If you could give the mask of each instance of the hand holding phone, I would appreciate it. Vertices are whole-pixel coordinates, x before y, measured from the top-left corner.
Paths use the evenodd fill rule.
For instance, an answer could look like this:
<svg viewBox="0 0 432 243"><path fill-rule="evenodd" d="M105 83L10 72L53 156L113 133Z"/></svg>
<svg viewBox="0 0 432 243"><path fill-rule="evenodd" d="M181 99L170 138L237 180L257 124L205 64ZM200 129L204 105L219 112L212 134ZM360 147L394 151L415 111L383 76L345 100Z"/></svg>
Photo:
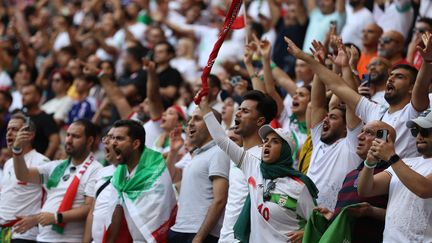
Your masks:
<svg viewBox="0 0 432 243"><path fill-rule="evenodd" d="M376 138L383 140L386 142L387 142L388 130L386 129L380 129L378 130L377 130L376 134Z"/></svg>

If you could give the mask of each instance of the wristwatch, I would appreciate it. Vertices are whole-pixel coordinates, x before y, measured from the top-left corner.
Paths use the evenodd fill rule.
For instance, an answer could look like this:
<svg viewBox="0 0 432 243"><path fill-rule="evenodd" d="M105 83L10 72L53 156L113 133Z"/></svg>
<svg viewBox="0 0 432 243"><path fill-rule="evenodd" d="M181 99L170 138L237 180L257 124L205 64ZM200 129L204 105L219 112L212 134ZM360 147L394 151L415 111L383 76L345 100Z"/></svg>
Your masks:
<svg viewBox="0 0 432 243"><path fill-rule="evenodd" d="M57 212L57 224L61 224L63 221L63 217L62 213Z"/></svg>
<svg viewBox="0 0 432 243"><path fill-rule="evenodd" d="M393 154L387 162L388 165L390 166L400 160L400 157L396 154L394 154L394 156Z"/></svg>

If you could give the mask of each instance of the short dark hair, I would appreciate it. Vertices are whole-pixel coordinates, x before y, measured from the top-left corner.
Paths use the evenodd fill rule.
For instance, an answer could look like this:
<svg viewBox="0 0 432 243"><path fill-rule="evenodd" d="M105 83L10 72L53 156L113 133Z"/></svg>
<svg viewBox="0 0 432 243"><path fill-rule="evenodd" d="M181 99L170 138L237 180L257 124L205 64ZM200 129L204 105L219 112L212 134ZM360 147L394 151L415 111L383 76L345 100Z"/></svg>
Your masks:
<svg viewBox="0 0 432 243"><path fill-rule="evenodd" d="M221 82L221 81L216 75L212 74L211 73L208 77L208 81L209 87L217 87L218 89L222 89Z"/></svg>
<svg viewBox="0 0 432 243"><path fill-rule="evenodd" d="M27 83L29 84L24 84L23 87L34 87L36 91L39 95L40 96L42 97L43 91L42 89L35 84L33 83Z"/></svg>
<svg viewBox="0 0 432 243"><path fill-rule="evenodd" d="M8 103L9 101L9 105L11 105L13 101L13 98L9 91L4 90L0 90L0 94L3 95L3 96Z"/></svg>
<svg viewBox="0 0 432 243"><path fill-rule="evenodd" d="M416 21L417 23L420 22L427 24L432 30L432 19L427 17L422 17L420 18Z"/></svg>
<svg viewBox="0 0 432 243"><path fill-rule="evenodd" d="M140 145L139 149L141 150L139 151L143 151L145 146L145 137L146 135L144 127L138 122L133 120L119 120L115 122L114 123L112 127L116 128L120 127L124 127L128 128L128 133L126 134L134 140L139 140L141 144Z"/></svg>
<svg viewBox="0 0 432 243"><path fill-rule="evenodd" d="M411 79L410 82L412 84L414 84L416 80L418 72L418 70L414 67L408 64L396 64L398 65L394 65L391 69L391 71L398 69L403 69L409 71L413 77L412 81Z"/></svg>
<svg viewBox="0 0 432 243"><path fill-rule="evenodd" d="M68 54L73 57L76 57L77 55L77 50L72 46L67 46L63 47L58 51L61 52Z"/></svg>
<svg viewBox="0 0 432 243"><path fill-rule="evenodd" d="M148 49L144 47L140 44L136 44L135 46L130 47L126 49L126 53L132 57L135 61L140 63L142 62L142 58L147 55Z"/></svg>
<svg viewBox="0 0 432 243"><path fill-rule="evenodd" d="M252 100L257 102L257 106L256 108L260 116L263 116L265 119L265 124L269 123L276 117L277 113L277 105L274 99L260 91L256 90L250 90L252 91L248 91L243 95L242 99L245 100Z"/></svg>
<svg viewBox="0 0 432 243"><path fill-rule="evenodd" d="M160 45L166 45L167 47L167 52L170 54L175 55L175 48L167 41L160 41L162 42L158 42L155 46Z"/></svg>
<svg viewBox="0 0 432 243"><path fill-rule="evenodd" d="M99 133L101 129L96 125L90 121L91 120L81 118L73 122L72 124L75 124L80 125L84 127L84 131L86 138L93 137L95 140L98 135L98 131Z"/></svg>

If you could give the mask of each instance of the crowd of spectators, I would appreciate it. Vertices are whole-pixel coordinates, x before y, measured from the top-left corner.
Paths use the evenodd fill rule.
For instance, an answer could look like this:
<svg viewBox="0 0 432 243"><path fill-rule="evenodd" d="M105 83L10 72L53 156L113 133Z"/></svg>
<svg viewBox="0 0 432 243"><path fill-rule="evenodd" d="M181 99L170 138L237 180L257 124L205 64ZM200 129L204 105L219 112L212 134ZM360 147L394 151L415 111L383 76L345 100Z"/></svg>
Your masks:
<svg viewBox="0 0 432 243"><path fill-rule="evenodd" d="M203 92L201 74L223 27L232 0L2 0L0 4L0 242L223 242L319 242L320 238L329 242L432 242L432 8L429 0L244 0L233 29L229 30L207 79L208 89ZM194 97L202 95L201 102L194 103Z"/></svg>

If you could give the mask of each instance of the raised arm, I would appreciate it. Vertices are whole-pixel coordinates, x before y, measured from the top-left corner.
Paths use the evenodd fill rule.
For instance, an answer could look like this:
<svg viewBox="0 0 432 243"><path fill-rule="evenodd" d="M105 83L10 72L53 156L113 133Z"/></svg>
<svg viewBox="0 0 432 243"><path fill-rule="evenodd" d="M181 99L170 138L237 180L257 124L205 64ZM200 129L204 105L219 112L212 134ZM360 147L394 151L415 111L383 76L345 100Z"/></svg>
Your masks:
<svg viewBox="0 0 432 243"><path fill-rule="evenodd" d="M144 59L143 63L145 70L146 68L147 74L147 84L146 82L147 87L146 89L148 101L149 101L149 106L150 118L153 120L155 120L160 119L164 110L163 104L161 96L159 92L159 81L157 77L155 66L155 63L151 61L145 60Z"/></svg>
<svg viewBox="0 0 432 243"><path fill-rule="evenodd" d="M26 162L25 164L24 156L21 152L20 154L13 153L13 161L15 173L17 180L30 183L39 184L41 183L40 174L36 168L28 168ZM27 131L26 128L28 127L22 127L19 131L14 142L13 147L21 149L31 143L31 138L35 136L35 132Z"/></svg>
<svg viewBox="0 0 432 243"><path fill-rule="evenodd" d="M358 85L353 77L353 76L350 65L349 64L349 57L345 48L341 40L338 44L338 54L335 58L334 56L330 59L333 61L334 65L339 66L342 72L342 77L343 79L350 88L354 90L357 90ZM361 119L356 116L355 111L356 110L349 106L347 108L346 116L347 128L349 129L353 129L358 126L358 125L361 121Z"/></svg>
<svg viewBox="0 0 432 243"><path fill-rule="evenodd" d="M345 0L336 0L336 11L341 14L345 14Z"/></svg>
<svg viewBox="0 0 432 243"><path fill-rule="evenodd" d="M359 178L357 190L359 195L363 197L369 197L383 195L388 193L391 177L388 173L384 171L374 175L374 169L365 166L360 173ZM366 163L373 165L378 163L377 158L373 155L370 149L367 156Z"/></svg>
<svg viewBox="0 0 432 243"><path fill-rule="evenodd" d="M310 121L310 126L313 127L324 119L328 112L327 107L327 102L325 86L321 81L317 75L314 76L312 83L311 99L310 106L310 111L312 115ZM318 60L323 61L325 53L322 45L317 45L317 43L313 43L314 47L314 55Z"/></svg>
<svg viewBox="0 0 432 243"><path fill-rule="evenodd" d="M268 2L271 15L271 18L272 26L275 26L279 20L281 16L281 2L276 0L269 0Z"/></svg>
<svg viewBox="0 0 432 243"><path fill-rule="evenodd" d="M425 47L423 48L418 44L417 49L420 53L423 59L423 62L419 71L417 77L413 90L411 98L411 102L413 106L416 110L420 112L426 110L429 106L429 86L431 82L432 78L432 33L427 32L422 35L422 41Z"/></svg>
<svg viewBox="0 0 432 243"><path fill-rule="evenodd" d="M284 105L282 97L280 96L275 87L275 84L271 68L271 59L270 55L271 51L271 45L269 41L265 40L259 42L259 51L261 55L262 59L264 75L264 81L266 93L270 96L276 101L277 107L277 118L281 114L284 108Z"/></svg>
<svg viewBox="0 0 432 243"><path fill-rule="evenodd" d="M359 101L361 97L358 93L348 86L348 85L343 79L320 63L313 58L302 51L289 39L285 37L288 46L287 50L293 55L297 58L304 60L305 62L309 64L312 70L320 79L326 86L329 89L343 101L351 109L355 110L356 106Z"/></svg>
<svg viewBox="0 0 432 243"><path fill-rule="evenodd" d="M250 43L245 45L244 64L245 62L246 69L248 73L251 80L252 84L254 90L258 90L264 93L266 93L265 86L258 76L258 75L252 63L253 56L254 54L258 49L258 44L256 36L253 36L255 40L250 42Z"/></svg>
<svg viewBox="0 0 432 243"><path fill-rule="evenodd" d="M231 159L235 164L240 164L245 152L243 148L242 148L229 138L226 134L220 123L217 120L208 104L207 97L203 97L199 105L199 106L204 115L204 120L206 124L208 130L213 139L222 151L224 151Z"/></svg>
<svg viewBox="0 0 432 243"><path fill-rule="evenodd" d="M105 90L108 98L110 102L114 104L122 119L127 119L132 112L132 108L128 102L126 97L118 86L106 75L100 74L99 79L100 83ZM95 67L89 64L84 63L85 65L83 70L85 75L96 75L99 70Z"/></svg>
<svg viewBox="0 0 432 243"><path fill-rule="evenodd" d="M432 173L425 176L418 173L409 167L406 163L400 159L391 165L392 168L396 175L399 179L411 192L415 194L419 197L425 199L432 198ZM372 155L381 160L387 161L395 154L396 154L393 141L389 140L388 142L375 138L370 149Z"/></svg>

